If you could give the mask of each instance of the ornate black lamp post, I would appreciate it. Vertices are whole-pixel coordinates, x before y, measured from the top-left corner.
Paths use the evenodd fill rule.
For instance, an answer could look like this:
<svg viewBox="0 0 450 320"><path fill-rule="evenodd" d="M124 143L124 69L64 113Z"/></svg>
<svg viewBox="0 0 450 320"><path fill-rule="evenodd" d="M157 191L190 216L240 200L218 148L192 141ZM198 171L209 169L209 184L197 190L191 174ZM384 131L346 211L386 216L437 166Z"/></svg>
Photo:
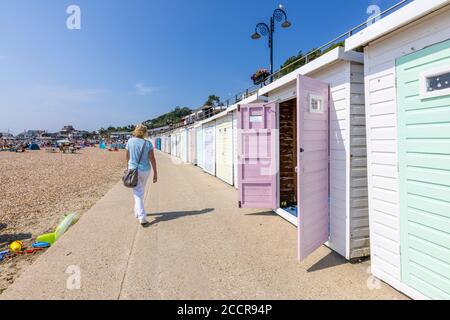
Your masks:
<svg viewBox="0 0 450 320"><path fill-rule="evenodd" d="M274 37L273 35L275 31L275 21L280 22L284 22L281 24L282 28L289 28L291 25L287 18L287 15L284 9L284 5L280 5L278 9L275 9L273 14L270 20L270 26L265 23L258 23L255 29L255 33L251 37L252 39L257 40L261 38L261 36L269 36L270 61L270 74L273 75L273 41Z"/></svg>

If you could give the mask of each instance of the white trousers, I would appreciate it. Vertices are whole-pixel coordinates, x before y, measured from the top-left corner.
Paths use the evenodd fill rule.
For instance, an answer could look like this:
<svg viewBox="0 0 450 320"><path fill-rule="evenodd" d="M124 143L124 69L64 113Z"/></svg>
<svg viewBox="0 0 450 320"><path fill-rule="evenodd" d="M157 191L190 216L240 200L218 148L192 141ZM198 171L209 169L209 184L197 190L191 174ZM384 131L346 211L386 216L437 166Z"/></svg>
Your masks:
<svg viewBox="0 0 450 320"><path fill-rule="evenodd" d="M139 219L145 219L147 215L147 214L144 207L144 199L146 186L148 179L150 175L150 171L138 171L138 182L137 187L133 188L133 192L135 203L135 209L134 207L135 216Z"/></svg>

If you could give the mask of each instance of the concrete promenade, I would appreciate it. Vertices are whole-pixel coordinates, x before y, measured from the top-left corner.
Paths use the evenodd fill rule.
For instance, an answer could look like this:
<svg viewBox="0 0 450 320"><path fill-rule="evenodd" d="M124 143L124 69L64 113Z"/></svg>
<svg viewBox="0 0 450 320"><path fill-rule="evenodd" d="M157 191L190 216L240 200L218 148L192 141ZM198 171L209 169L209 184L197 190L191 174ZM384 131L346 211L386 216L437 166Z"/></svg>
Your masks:
<svg viewBox="0 0 450 320"><path fill-rule="evenodd" d="M168 155L157 153L160 183L150 185L145 196L150 225L144 228L139 225L133 214L133 198L131 192L119 183L91 209L51 248L30 267L24 271L17 281L1 295L0 299L405 299L403 295L383 283L373 282L368 271L370 261L358 264L351 264L325 247L320 248L303 263L299 263L296 258L296 228L272 213L259 210L237 209L237 194L234 188L190 165L175 163ZM78 279L80 286L77 290Z"/></svg>

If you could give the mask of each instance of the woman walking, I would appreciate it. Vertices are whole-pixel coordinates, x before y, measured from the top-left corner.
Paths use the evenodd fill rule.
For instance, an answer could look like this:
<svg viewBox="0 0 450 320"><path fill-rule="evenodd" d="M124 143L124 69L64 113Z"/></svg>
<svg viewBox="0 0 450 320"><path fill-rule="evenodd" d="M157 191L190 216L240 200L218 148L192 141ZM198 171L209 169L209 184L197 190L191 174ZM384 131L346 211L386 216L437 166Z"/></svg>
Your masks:
<svg viewBox="0 0 450 320"><path fill-rule="evenodd" d="M138 169L138 181L137 186L133 188L133 192L135 203L134 212L141 225L145 225L148 223L146 218L147 214L144 207L144 198L146 185L152 169L153 167L153 183L157 183L157 168L152 143L145 139L148 135L146 126L140 124L135 129L133 133L134 137L128 140L126 147L127 150L126 157L128 165L128 169Z"/></svg>

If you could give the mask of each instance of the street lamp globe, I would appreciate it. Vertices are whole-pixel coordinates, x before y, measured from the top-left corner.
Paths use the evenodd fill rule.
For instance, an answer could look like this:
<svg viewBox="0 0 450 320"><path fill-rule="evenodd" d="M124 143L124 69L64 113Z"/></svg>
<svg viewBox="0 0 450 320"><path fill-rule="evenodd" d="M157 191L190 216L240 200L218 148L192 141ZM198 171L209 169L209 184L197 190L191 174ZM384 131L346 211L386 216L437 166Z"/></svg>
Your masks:
<svg viewBox="0 0 450 320"><path fill-rule="evenodd" d="M261 38L261 35L259 33L255 32L251 37L253 40L257 40Z"/></svg>
<svg viewBox="0 0 450 320"><path fill-rule="evenodd" d="M281 28L289 28L292 24L287 20L283 22L281 26L283 27Z"/></svg>

